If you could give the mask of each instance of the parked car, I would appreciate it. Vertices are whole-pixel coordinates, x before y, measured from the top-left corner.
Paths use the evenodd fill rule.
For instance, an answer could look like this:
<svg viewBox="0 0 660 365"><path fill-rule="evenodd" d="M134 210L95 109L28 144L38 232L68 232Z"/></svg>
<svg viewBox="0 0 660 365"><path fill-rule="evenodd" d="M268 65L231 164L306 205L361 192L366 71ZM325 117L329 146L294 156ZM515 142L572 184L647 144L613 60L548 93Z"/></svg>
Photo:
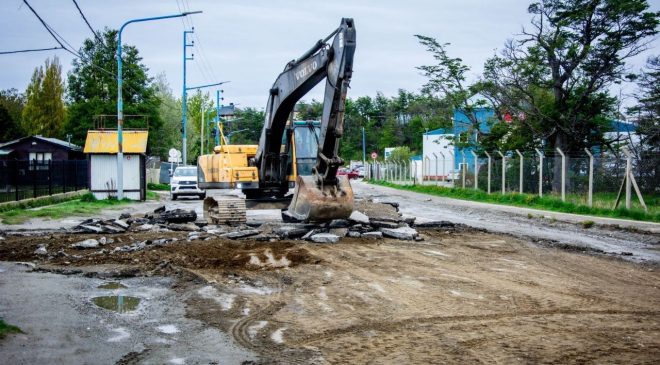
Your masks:
<svg viewBox="0 0 660 365"><path fill-rule="evenodd" d="M359 174L356 172L347 168L343 168L343 167L338 169L337 175L346 175L349 179L355 179L359 177Z"/></svg>
<svg viewBox="0 0 660 365"><path fill-rule="evenodd" d="M363 178L365 175L365 170L364 166L358 166L354 168L353 169L352 171L358 174L358 177Z"/></svg>
<svg viewBox="0 0 660 365"><path fill-rule="evenodd" d="M180 166L175 169L170 182L171 189L170 192L170 196L172 200L176 200L180 196L197 196L201 199L206 198L206 193L204 189L200 189L197 184L197 166Z"/></svg>

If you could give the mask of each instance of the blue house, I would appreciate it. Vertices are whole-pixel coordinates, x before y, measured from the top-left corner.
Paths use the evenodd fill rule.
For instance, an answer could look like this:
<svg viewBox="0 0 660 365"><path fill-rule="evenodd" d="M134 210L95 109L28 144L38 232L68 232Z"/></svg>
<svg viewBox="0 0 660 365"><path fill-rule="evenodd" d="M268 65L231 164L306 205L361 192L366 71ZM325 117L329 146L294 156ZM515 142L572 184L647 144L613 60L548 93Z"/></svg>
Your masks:
<svg viewBox="0 0 660 365"><path fill-rule="evenodd" d="M464 133L472 131L472 123L464 112L460 110L455 110L453 118L453 128L442 128L429 131L423 134L423 158L427 158L434 160L436 156L441 156L441 153L445 155L448 163L449 159L447 152L453 152L454 156L454 166L446 165L444 170L444 176L459 171L461 166L464 153L466 164L468 169L474 168L474 159L471 152L473 148L460 148L454 145L454 141L460 138L466 138ZM490 129L489 123L495 115L493 108L479 108L474 112L479 123L480 130L487 133ZM443 174L440 166L436 172L435 167L432 163L428 175L434 176ZM469 137L473 141L476 137L476 133L471 133Z"/></svg>

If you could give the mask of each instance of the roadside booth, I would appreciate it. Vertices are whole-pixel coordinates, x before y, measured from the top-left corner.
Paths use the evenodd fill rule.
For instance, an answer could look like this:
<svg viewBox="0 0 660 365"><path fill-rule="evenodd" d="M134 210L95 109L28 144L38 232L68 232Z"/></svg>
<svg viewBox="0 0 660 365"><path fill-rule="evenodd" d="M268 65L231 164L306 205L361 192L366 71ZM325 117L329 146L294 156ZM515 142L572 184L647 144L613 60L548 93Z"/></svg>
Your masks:
<svg viewBox="0 0 660 365"><path fill-rule="evenodd" d="M89 166L89 180L90 192L98 199L106 199L110 197L117 197L117 166L118 136L116 130L89 130L83 152L88 156ZM140 130L123 131L123 187L124 197L133 200L146 200L146 151L148 136L148 131Z"/></svg>

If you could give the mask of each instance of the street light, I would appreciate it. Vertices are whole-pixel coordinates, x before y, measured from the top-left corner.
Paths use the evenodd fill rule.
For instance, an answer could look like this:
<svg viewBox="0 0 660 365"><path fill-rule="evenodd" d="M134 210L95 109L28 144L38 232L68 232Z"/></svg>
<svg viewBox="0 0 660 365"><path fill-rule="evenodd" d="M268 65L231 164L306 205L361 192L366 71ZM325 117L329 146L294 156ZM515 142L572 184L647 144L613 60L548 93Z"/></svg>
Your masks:
<svg viewBox="0 0 660 365"><path fill-rule="evenodd" d="M192 12L185 12L178 14L155 17L133 19L126 22L121 26L118 33L117 56L118 71L117 72L117 83L118 87L117 96L118 143L117 164L117 196L119 200L123 199L123 117L123 111L122 88L123 81L122 78L122 45L121 36L124 29L127 25L133 23L150 21L173 18L184 17L189 15L202 13L202 11L194 11Z"/></svg>

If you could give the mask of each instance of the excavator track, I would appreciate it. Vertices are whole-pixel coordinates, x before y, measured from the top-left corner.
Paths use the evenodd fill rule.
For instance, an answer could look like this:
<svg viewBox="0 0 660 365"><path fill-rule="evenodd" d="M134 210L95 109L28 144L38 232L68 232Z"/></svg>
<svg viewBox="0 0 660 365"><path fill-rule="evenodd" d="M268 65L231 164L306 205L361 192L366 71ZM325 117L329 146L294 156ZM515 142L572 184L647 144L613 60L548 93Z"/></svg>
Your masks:
<svg viewBox="0 0 660 365"><path fill-rule="evenodd" d="M231 225L240 225L246 223L246 205L244 199L236 198L226 198L217 200L211 197L207 197L204 201L204 217L208 223L212 224Z"/></svg>

